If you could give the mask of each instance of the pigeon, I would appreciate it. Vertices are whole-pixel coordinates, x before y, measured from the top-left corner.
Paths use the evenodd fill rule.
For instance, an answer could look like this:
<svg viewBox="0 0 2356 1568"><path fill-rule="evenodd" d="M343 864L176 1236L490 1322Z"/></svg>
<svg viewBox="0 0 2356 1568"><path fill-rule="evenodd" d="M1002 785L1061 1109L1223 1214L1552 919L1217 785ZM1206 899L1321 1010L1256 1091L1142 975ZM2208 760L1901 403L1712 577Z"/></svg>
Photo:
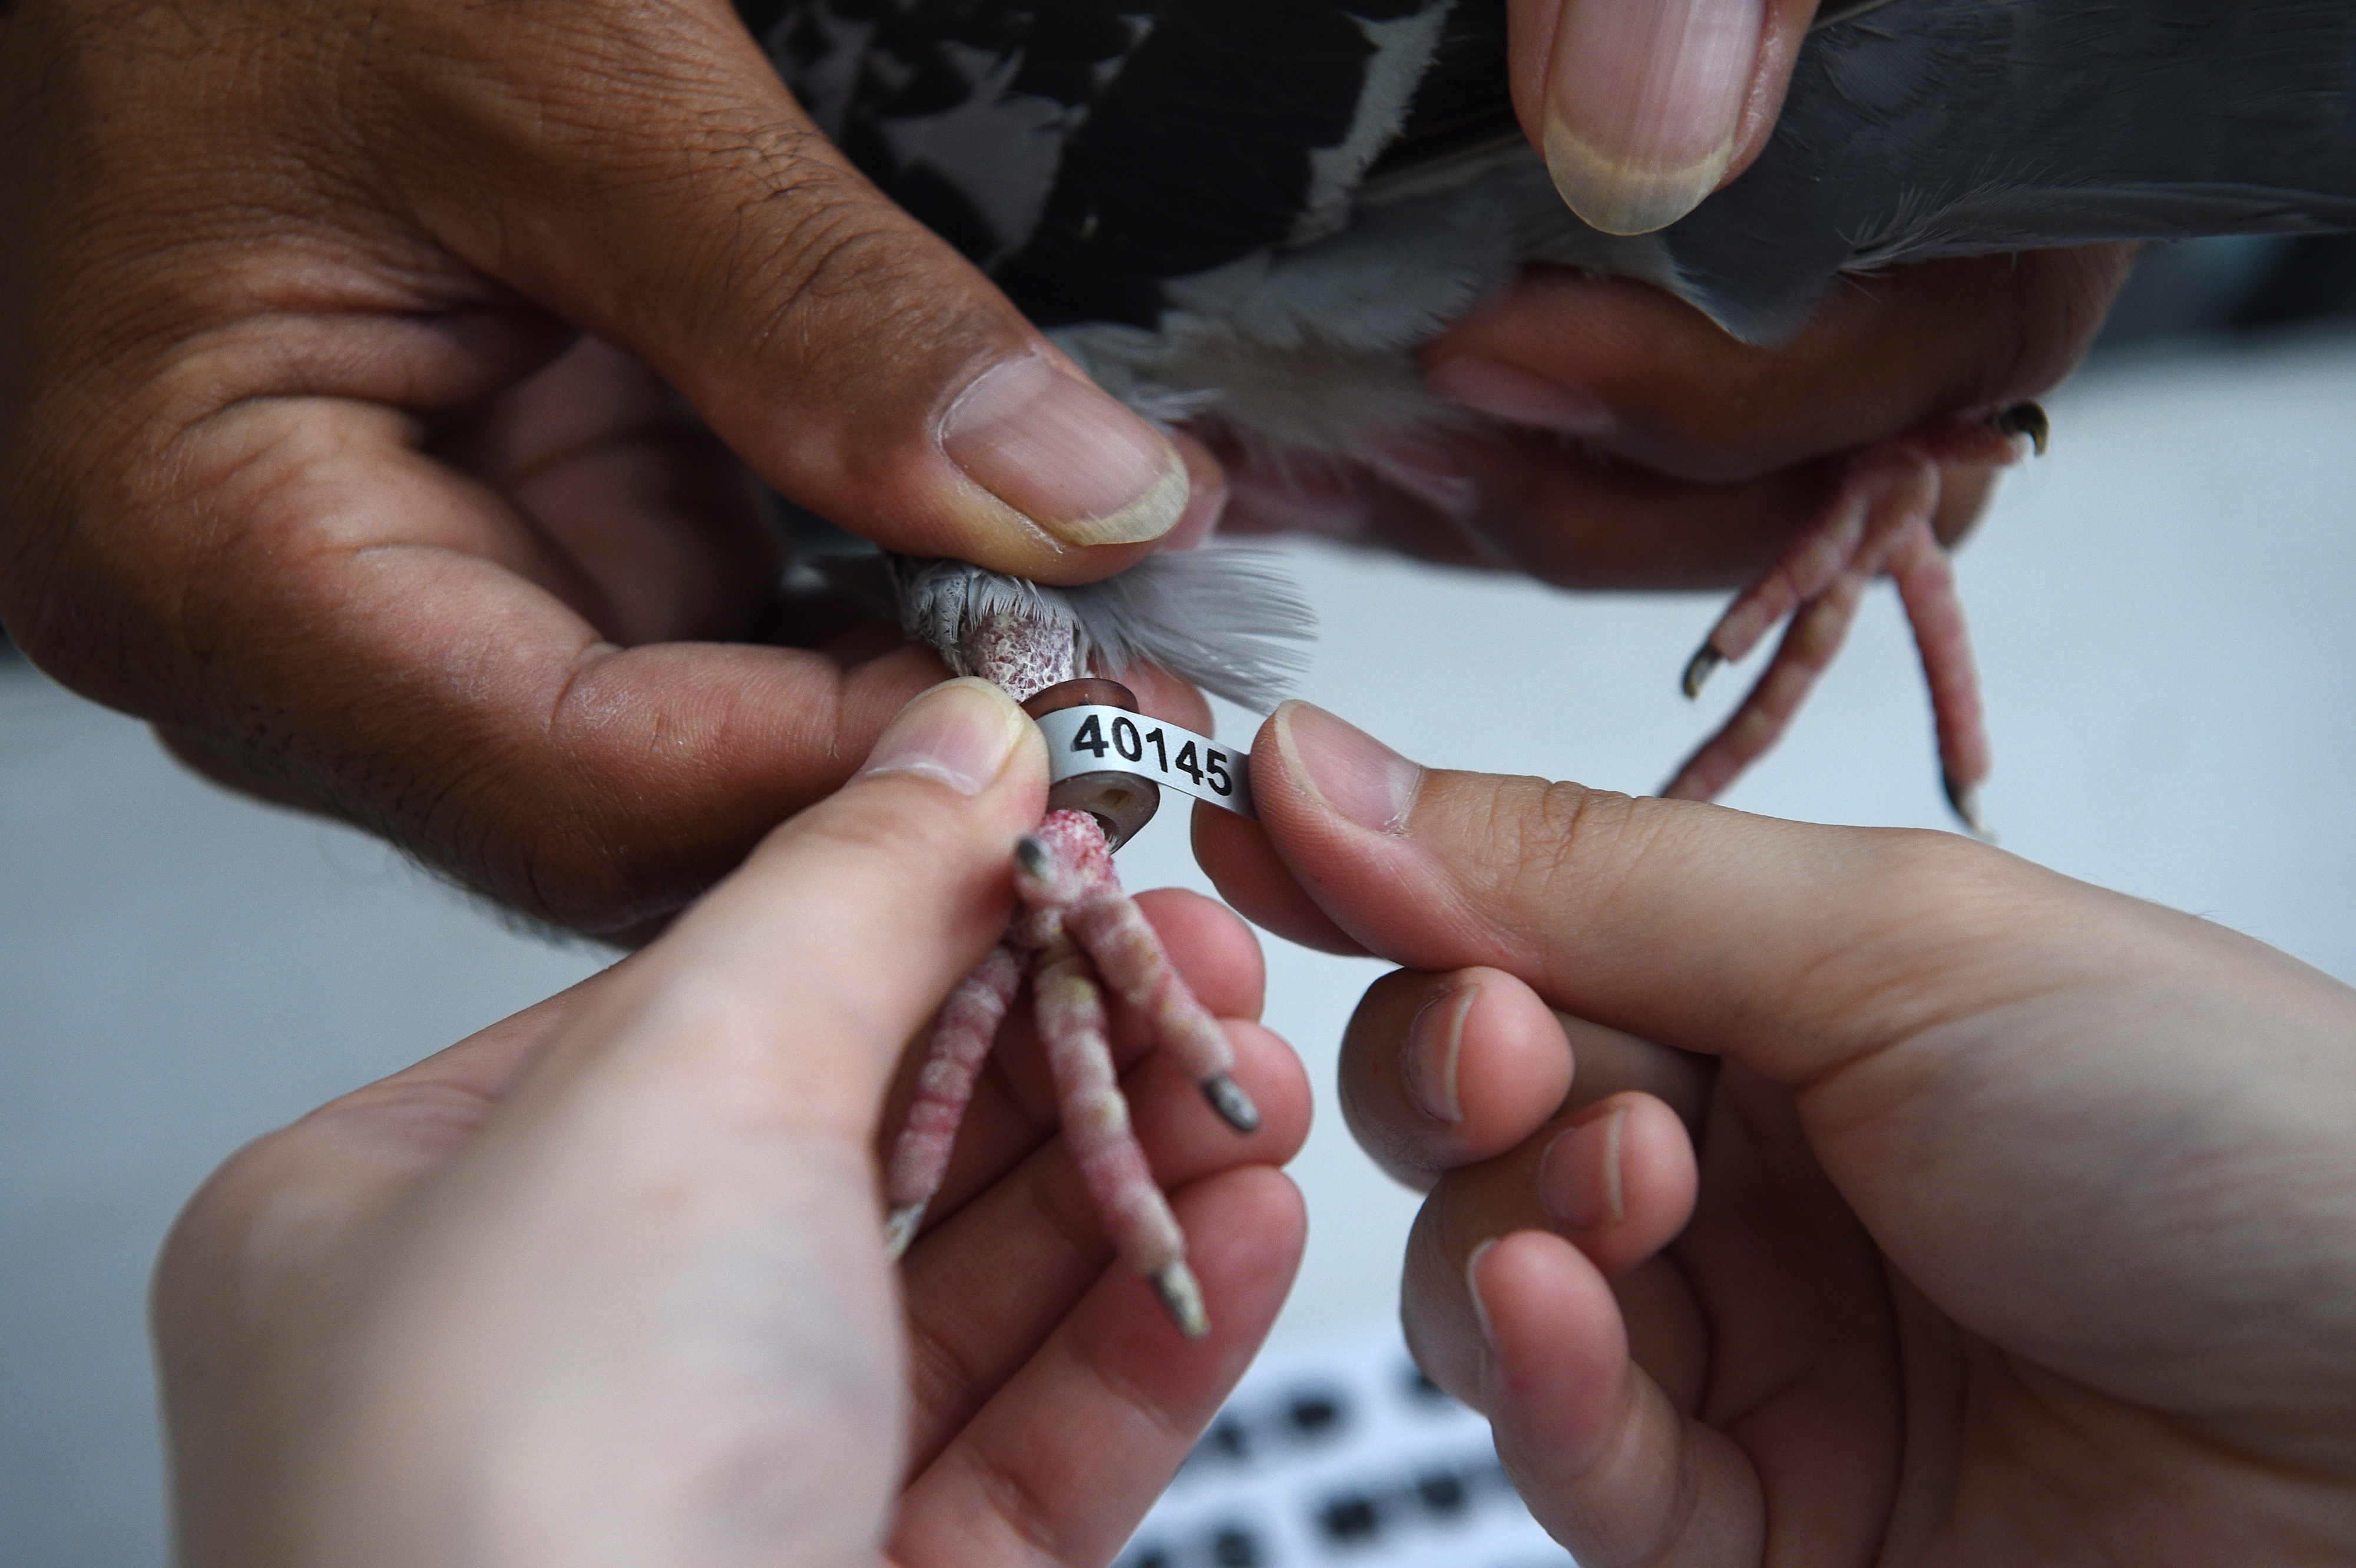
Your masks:
<svg viewBox="0 0 2356 1568"><path fill-rule="evenodd" d="M1536 265L1634 279L1667 290L1745 342L1786 342L1845 282L1914 261L2073 244L2356 228L2356 9L2336 1L1829 0L1820 10L1769 144L1751 167L1676 222L1651 234L1605 234L1572 214L1519 129L1508 95L1504 0L747 0L744 17L809 113L877 186L975 263L1100 385L1155 423L1210 429L1267 464L1355 462L1447 509L1400 452L1470 420L1422 386L1415 351ZM1105 1043L1104 992L1124 995L1224 1120L1242 1133L1258 1123L1216 1032L1109 871L1118 823L1074 809L1054 811L1015 855L1021 909L1002 943L950 997L926 1044L914 1103L886 1165L887 1244L895 1254L918 1233L980 1065L1026 976L1075 1156L1117 1248L1190 1336L1208 1327L1180 1233L1130 1131ZM1990 756L1954 574L1932 528L1942 464L2006 462L2048 437L2043 412L2030 404L1941 420L1847 456L1821 514L1719 618L1683 672L1686 693L1788 622L1773 658L1734 714L1688 758L1663 793L1708 799L1772 746L1835 653L1870 581L1892 578L1922 654L1947 798L1968 827ZM1092 589L1045 589L955 562L893 561L901 624L950 663L1035 700L1147 661L1258 706L1281 689L1307 611L1265 564L1213 553L1158 555Z"/></svg>
<svg viewBox="0 0 2356 1568"><path fill-rule="evenodd" d="M1643 280L1679 296L1745 342L1785 342L1845 281L1918 260L2095 242L2356 227L2356 8L2321 0L2229 6L2204 0L1830 0L1820 9L1770 143L1751 167L1676 224L1650 235L1607 235L1572 215L1519 130L1507 92L1504 0L750 0L745 17L813 118L880 188L971 259L1099 383L1151 420L1208 426L1269 464L1357 462L1443 509L1463 503L1396 456L1468 420L1421 385L1414 350L1537 264ZM1664 792L1708 798L1772 745L1837 647L1866 582L1891 575L1915 628L1931 688L1946 791L1966 822L1990 757L1953 574L1929 527L1939 461L2005 461L2047 436L2042 412L2025 404L1978 421L1946 421L1855 455L1817 521L1719 619L1683 673L1687 694L1787 618L1791 627L1748 702L1688 761Z"/></svg>

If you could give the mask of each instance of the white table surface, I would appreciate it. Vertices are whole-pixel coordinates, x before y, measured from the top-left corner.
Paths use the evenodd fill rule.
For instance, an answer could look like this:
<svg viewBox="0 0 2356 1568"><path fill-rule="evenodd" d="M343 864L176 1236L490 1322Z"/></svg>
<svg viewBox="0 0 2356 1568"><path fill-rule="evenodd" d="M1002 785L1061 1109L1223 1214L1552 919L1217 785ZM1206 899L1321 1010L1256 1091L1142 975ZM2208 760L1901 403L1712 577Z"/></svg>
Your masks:
<svg viewBox="0 0 2356 1568"><path fill-rule="evenodd" d="M598 961L517 935L358 834L235 800L177 771L134 724L73 700L17 664L0 664L0 1562L21 1568L163 1563L163 1500L142 1321L145 1273L184 1196L238 1143L561 987ZM1984 805L2008 848L2075 875L2212 917L2356 980L2356 839L2342 804L2356 769L2356 663L2346 645L2356 572L2356 339L2342 338L2109 362L2053 399L2054 452L2013 478L1961 564L2000 761ZM1307 694L1432 764L1544 774L1636 791L1653 788L1745 684L1746 670L1721 672L1697 712L1676 694L1676 675L1716 610L1710 597L1599 599L1305 547L1297 561L1327 624ZM1886 585L1871 596L1852 644L1781 749L1730 795L1739 808L1816 821L1944 826L1919 671ZM1309 1259L1277 1335L1295 1346L1387 1316L1411 1199L1371 1171L1328 1115L1294 1166L1312 1209ZM1378 968L1271 944L1269 1022L1298 1045L1323 1086L1347 1012ZM1123 859L1130 885L1201 884L1176 822L1156 824Z"/></svg>

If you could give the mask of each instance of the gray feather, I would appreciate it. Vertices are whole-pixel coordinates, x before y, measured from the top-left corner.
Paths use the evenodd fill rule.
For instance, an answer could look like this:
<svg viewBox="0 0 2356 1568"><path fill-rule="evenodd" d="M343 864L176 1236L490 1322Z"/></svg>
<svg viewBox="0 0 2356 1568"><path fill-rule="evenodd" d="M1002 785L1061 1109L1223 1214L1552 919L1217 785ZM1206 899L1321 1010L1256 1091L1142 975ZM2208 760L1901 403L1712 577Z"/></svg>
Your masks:
<svg viewBox="0 0 2356 1568"><path fill-rule="evenodd" d="M1155 666L1253 711L1267 712L1282 700L1308 671L1306 643L1314 636L1315 614L1272 552L1223 548L1155 553L1109 580L1069 588L1040 585L956 561L904 558L896 562L902 625L908 634L935 647L959 674L972 673L963 653L964 641L984 617L1007 613L1073 638L1078 668L1118 678L1141 666Z"/></svg>

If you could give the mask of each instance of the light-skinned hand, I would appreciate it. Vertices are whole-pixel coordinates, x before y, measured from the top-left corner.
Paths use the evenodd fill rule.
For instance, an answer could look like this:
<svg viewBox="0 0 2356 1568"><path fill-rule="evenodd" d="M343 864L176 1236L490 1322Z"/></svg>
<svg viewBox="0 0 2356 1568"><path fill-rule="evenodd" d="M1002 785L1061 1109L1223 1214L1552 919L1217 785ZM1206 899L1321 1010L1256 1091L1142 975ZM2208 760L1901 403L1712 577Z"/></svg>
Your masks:
<svg viewBox="0 0 2356 1568"><path fill-rule="evenodd" d="M594 979L246 1147L215 1176L179 1219L158 1270L154 1303L184 1563L197 1568L310 1564L921 1565L1102 1564L1119 1548L1252 1356L1289 1285L1304 1234L1298 1194L1276 1170L1305 1135L1309 1097L1296 1060L1255 1018L1263 978L1257 947L1234 916L1194 895L1149 895L1144 903L1188 981L1226 1025L1263 1125L1242 1138L1145 1047L1141 1020L1117 1019L1116 1045L1141 1140L1188 1232L1215 1326L1207 1341L1185 1341L1141 1280L1118 1269L1060 1138L1035 1042L1015 1037L985 1077L937 1212L896 1275L884 1262L874 1140L897 1123L903 1046L1001 931L1012 906L1009 847L1041 814L1045 757L1035 727L996 689L967 680L927 693L892 723L859 779L770 835L747 864L649 946Z"/></svg>
<svg viewBox="0 0 2356 1568"><path fill-rule="evenodd" d="M841 785L896 708L942 672L927 654L782 606L778 537L755 479L884 545L1064 583L1108 575L1183 521L1191 484L1173 444L1081 378L978 272L868 186L809 124L725 1L530 0L501 5L15 0L0 16L0 621L34 660L81 693L151 721L182 758L239 789L354 821L520 911L587 931L620 932L668 915L735 865L774 822Z"/></svg>
<svg viewBox="0 0 2356 1568"><path fill-rule="evenodd" d="M1259 735L1254 782L1262 824L1198 819L1197 846L1232 900L1278 930L1406 965L1372 987L1348 1029L1342 1101L1358 1138L1387 1169L1429 1192L1407 1258L1402 1313L1425 1370L1491 1417L1502 1458L1537 1517L1590 1568L1816 1563L2345 1563L2356 1551L2356 991L2222 927L2072 881L1952 834L1803 826L1705 806L1421 768L1321 710L1288 703Z"/></svg>

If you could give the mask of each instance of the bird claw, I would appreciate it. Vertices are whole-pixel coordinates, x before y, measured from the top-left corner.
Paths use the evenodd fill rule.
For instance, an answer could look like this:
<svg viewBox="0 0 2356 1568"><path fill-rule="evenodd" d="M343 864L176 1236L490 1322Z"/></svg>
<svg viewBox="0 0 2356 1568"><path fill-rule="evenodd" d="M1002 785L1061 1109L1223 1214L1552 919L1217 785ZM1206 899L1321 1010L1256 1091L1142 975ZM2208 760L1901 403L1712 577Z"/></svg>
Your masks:
<svg viewBox="0 0 2356 1568"><path fill-rule="evenodd" d="M1692 657L1684 670L1680 683L1683 693L1689 700L1696 699L1711 675L1726 661L1725 657L1711 642L1706 640Z"/></svg>
<svg viewBox="0 0 2356 1568"><path fill-rule="evenodd" d="M1190 1268L1183 1261L1171 1263L1151 1275L1151 1285L1171 1317L1186 1337L1196 1341L1206 1337L1211 1327L1200 1285Z"/></svg>
<svg viewBox="0 0 2356 1568"><path fill-rule="evenodd" d="M919 1230L927 1204L923 1201L895 1206L887 1217L884 1231L884 1247L887 1262L896 1262L902 1258Z"/></svg>
<svg viewBox="0 0 2356 1568"><path fill-rule="evenodd" d="M1675 798L1712 800L1774 745L1844 641L1867 584L1883 575L1894 580L1914 634L1931 692L1945 793L1957 816L1976 836L1988 837L1976 812L1976 788L1989 771L1989 751L1969 641L1946 553L1933 532L1944 463L2000 463L2019 456L2012 441L2025 435L2041 450L2049 424L2038 405L2022 403L1983 423L1949 419L1859 453L1848 461L1818 522L1799 536L1772 569L1737 596L1686 667L1681 685L1690 699L1721 662L1744 657L1781 620L1789 624L1766 670L1722 726L1689 757L1661 793Z"/></svg>
<svg viewBox="0 0 2356 1568"><path fill-rule="evenodd" d="M2041 456L2047 453L2051 430L2050 418L2040 404L2032 401L2025 401L2008 407L1997 414L1991 422L1997 431L2008 437L2026 437L2030 441L2035 456Z"/></svg>
<svg viewBox="0 0 2356 1568"><path fill-rule="evenodd" d="M1210 1328L1199 1284L1184 1262L1184 1237L1151 1175L1129 1118L1111 1060L1100 987L1108 987L1149 1021L1157 1047L1170 1053L1225 1122L1243 1134L1259 1127L1260 1112L1232 1075L1232 1048L1223 1029L1188 988L1138 907L1119 886L1100 825L1084 812L1058 810L1015 846L1015 885L1023 904L1003 941L946 1002L928 1043L917 1096L887 1169L886 1250L894 1259L905 1251L945 1172L949 1144L990 1042L1024 977L1033 987L1036 1026L1056 1087L1067 1145L1121 1258L1148 1280L1183 1334L1200 1339Z"/></svg>
<svg viewBox="0 0 2356 1568"><path fill-rule="evenodd" d="M1942 779L1943 790L1950 809L1973 837L1990 844L1997 843L1996 834L1986 825L1978 811L1976 785L1957 779L1953 773L1943 770Z"/></svg>
<svg viewBox="0 0 2356 1568"><path fill-rule="evenodd" d="M1199 1086L1205 1099L1225 1122L1237 1132L1248 1134L1257 1131L1260 1123L1260 1116L1255 1104L1227 1072L1217 1072L1201 1081Z"/></svg>

